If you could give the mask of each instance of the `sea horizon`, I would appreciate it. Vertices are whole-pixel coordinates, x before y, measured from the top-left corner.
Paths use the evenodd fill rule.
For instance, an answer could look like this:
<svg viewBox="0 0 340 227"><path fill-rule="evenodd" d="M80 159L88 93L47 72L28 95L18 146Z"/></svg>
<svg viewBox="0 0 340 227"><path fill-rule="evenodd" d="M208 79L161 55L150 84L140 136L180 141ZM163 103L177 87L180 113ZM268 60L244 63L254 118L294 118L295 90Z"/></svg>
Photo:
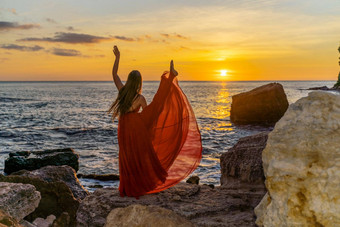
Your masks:
<svg viewBox="0 0 340 227"><path fill-rule="evenodd" d="M181 82L321 82L323 81L328 82L332 82L332 81L336 82L336 80L178 80ZM0 83L51 83L49 82L54 83L62 82L60 83L71 82L96 82L94 83L100 82L113 83L113 80L109 81L110 80L72 80L68 81L62 80L58 81L54 80L50 81L46 80L47 81L21 81L17 80L19 81L0 81ZM158 82L161 80L143 80L143 82ZM122 82L127 82L124 80L122 80Z"/></svg>

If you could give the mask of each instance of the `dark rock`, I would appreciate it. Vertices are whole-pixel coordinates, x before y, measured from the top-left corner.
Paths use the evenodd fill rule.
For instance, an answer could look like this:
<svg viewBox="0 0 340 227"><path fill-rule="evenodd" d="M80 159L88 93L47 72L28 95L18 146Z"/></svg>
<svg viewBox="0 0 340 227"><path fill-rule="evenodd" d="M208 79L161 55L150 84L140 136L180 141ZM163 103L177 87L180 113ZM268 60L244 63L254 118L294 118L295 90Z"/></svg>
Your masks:
<svg viewBox="0 0 340 227"><path fill-rule="evenodd" d="M271 83L254 89L250 91L242 93L232 96L232 103L231 107L230 118L233 123L242 125L243 124L271 125L273 125L283 116L287 109L289 105L287 98L282 85L278 83Z"/></svg>
<svg viewBox="0 0 340 227"><path fill-rule="evenodd" d="M101 185L90 185L87 187L92 188L103 188L103 186Z"/></svg>
<svg viewBox="0 0 340 227"><path fill-rule="evenodd" d="M200 178L197 176L192 176L185 182L188 183L193 184L197 184L198 186Z"/></svg>
<svg viewBox="0 0 340 227"><path fill-rule="evenodd" d="M309 88L306 90L331 90L326 86L323 86L319 87L315 87Z"/></svg>
<svg viewBox="0 0 340 227"><path fill-rule="evenodd" d="M76 212L79 206L81 199L85 197L88 193L80 184L76 177L74 169L66 165L64 166L47 166L37 170L31 171L22 170L5 177L6 176L0 176L0 181L30 184L34 185L37 191L39 191L41 195L41 200L37 209L27 217L25 219L31 222L39 217L45 218L51 214L55 215L58 219L63 212L67 212L70 217L70 226L75 226L75 220Z"/></svg>
<svg viewBox="0 0 340 227"><path fill-rule="evenodd" d="M213 189L215 188L215 185L211 184L204 184L202 185L208 186Z"/></svg>
<svg viewBox="0 0 340 227"><path fill-rule="evenodd" d="M71 166L77 172L79 168L78 158L80 157L75 153L73 149L69 148L59 149L39 151L31 151L33 152L25 151L21 151L8 154L10 157L5 160L5 167L4 172L8 174L24 169L29 170L33 170L38 169L45 166L52 165L58 166L65 165Z"/></svg>
<svg viewBox="0 0 340 227"><path fill-rule="evenodd" d="M263 190L263 196L266 190L264 182L265 178L262 165L262 152L266 145L267 140L269 132L263 132L258 134L241 138L228 152L222 154L220 159L221 171L221 183L222 187L233 188L242 188L250 190Z"/></svg>
<svg viewBox="0 0 340 227"><path fill-rule="evenodd" d="M22 156L27 157L32 153L29 151L19 151L17 152L9 153L9 157L13 157Z"/></svg>
<svg viewBox="0 0 340 227"><path fill-rule="evenodd" d="M192 184L180 183L175 186L158 193L142 196L137 200L132 197L120 197L118 190L113 188L108 188L98 189L83 200L77 212L77 226L88 226L95 227L103 226L108 215L113 208L126 207L133 204L150 205L159 206L173 211L179 215L189 220L198 226L255 226L255 219L253 209L254 201L258 203L262 198L264 194L241 189L237 190L220 187L213 189L207 186Z"/></svg>
<svg viewBox="0 0 340 227"><path fill-rule="evenodd" d="M104 174L100 175L96 174L87 174L89 175L83 174L78 174L77 177L80 178L86 178L98 180L105 181L112 181L110 180L114 181L119 180L119 175L113 174Z"/></svg>

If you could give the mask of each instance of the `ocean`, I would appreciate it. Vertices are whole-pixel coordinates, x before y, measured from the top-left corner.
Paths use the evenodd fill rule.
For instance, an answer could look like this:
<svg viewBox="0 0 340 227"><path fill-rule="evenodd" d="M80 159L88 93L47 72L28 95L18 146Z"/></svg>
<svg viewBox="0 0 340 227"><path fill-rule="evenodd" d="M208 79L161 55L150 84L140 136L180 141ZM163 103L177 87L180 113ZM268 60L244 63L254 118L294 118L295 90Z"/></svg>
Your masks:
<svg viewBox="0 0 340 227"><path fill-rule="evenodd" d="M110 117L106 112L112 102L116 98L117 92L113 82L0 82L0 173L4 168L4 161L10 152L29 150L27 151L72 147L79 155L80 168L78 173L88 174L93 173L99 174L118 173L118 156L117 121L111 122ZM203 158L198 168L193 174L200 176L200 183L220 185L220 168L219 159L221 154L225 152L235 144L239 138L267 130L268 128L256 126L234 126L230 120L231 97L236 94L247 91L259 86L272 82L282 83L289 102L292 103L305 96L312 91L302 90L312 87L325 86L332 87L335 81L246 81L238 82L186 81L179 81L180 86L190 101L196 117L201 134L203 147ZM143 93L149 104L159 85L159 81L144 81L143 86ZM116 187L119 182L103 182L87 179L79 179L88 190L93 191L93 185L112 186Z"/></svg>

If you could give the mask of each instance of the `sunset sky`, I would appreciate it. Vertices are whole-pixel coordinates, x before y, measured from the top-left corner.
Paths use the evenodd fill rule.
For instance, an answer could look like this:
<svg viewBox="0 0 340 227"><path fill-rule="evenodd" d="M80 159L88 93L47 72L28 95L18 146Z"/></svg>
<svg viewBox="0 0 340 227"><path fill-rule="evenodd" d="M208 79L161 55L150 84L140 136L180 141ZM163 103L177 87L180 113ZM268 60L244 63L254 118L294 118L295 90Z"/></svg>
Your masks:
<svg viewBox="0 0 340 227"><path fill-rule="evenodd" d="M336 0L225 0L147 0L141 1L117 0L0 0L0 81L22 81L95 80L112 80L111 73L113 59L112 46L117 45L121 52L121 61L118 73L124 81L129 71L136 69L140 70L144 80L159 80L161 73L168 68L169 62L173 58L181 80L336 80L339 70L337 49L340 43L340 1Z"/></svg>

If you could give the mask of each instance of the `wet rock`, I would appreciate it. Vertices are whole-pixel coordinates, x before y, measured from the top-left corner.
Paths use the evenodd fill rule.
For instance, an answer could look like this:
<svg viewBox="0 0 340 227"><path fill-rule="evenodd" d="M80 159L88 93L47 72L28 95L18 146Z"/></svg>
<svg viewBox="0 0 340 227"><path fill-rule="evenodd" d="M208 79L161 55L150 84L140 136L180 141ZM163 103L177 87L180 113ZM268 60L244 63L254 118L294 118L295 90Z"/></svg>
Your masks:
<svg viewBox="0 0 340 227"><path fill-rule="evenodd" d="M6 212L0 209L0 227L22 227L22 225L18 223L18 221L12 217Z"/></svg>
<svg viewBox="0 0 340 227"><path fill-rule="evenodd" d="M78 174L77 177L80 178L86 178L98 180L105 181L114 181L119 180L119 175L115 174L104 174L100 175L96 174Z"/></svg>
<svg viewBox="0 0 340 227"><path fill-rule="evenodd" d="M197 184L198 186L200 178L197 176L192 176L185 182L188 183L193 184Z"/></svg>
<svg viewBox="0 0 340 227"><path fill-rule="evenodd" d="M69 148L59 149L39 151L31 151L33 152L25 151L21 151L8 154L10 157L5 160L5 167L4 172L8 174L24 169L29 170L33 170L38 169L45 166L52 165L58 166L65 165L71 166L77 172L79 168L78 158L80 157L75 153L73 149Z"/></svg>
<svg viewBox="0 0 340 227"><path fill-rule="evenodd" d="M136 205L131 205L125 208L117 208L111 211L106 219L105 227L142 227L140 226L157 227L163 226L172 227L194 227L194 225L189 221L170 210L163 208L155 206L146 206L135 204Z"/></svg>
<svg viewBox="0 0 340 227"><path fill-rule="evenodd" d="M262 157L268 195L264 198L256 209L257 224L261 226L340 226L340 208L339 204L340 198L339 188L340 182L340 148L339 144L340 132L340 95L322 91L315 91L290 106L286 114L276 125L274 129L269 135L266 148L263 150Z"/></svg>
<svg viewBox="0 0 340 227"><path fill-rule="evenodd" d="M323 86L319 87L315 87L309 88L306 90L331 90L326 86Z"/></svg>
<svg viewBox="0 0 340 227"><path fill-rule="evenodd" d="M171 210L177 214L198 226L255 226L255 220L251 201L255 198L260 201L263 195L246 190L238 189L230 189L219 187L212 189L209 186L183 183L180 183L175 186L159 193L142 196L137 200L130 197L120 197L117 189L109 188L98 189L93 193L86 197L81 203L77 212L77 226L88 226L95 227L104 225L106 218L112 209L126 207L130 205L137 204L147 206L152 205L162 207Z"/></svg>
<svg viewBox="0 0 340 227"><path fill-rule="evenodd" d="M258 134L241 138L239 140L233 147L226 152L222 154L220 158L221 174L221 184L223 187L234 188L242 188L250 190L263 190L263 196L266 190L264 182L265 180L262 164L262 152L266 145L267 140L269 132L263 132Z"/></svg>
<svg viewBox="0 0 340 227"><path fill-rule="evenodd" d="M18 221L19 221L31 213L37 208L41 198L40 194L33 185L27 184L16 183L0 182L0 209L7 213L12 217Z"/></svg>
<svg viewBox="0 0 340 227"><path fill-rule="evenodd" d="M47 166L40 169L32 171L21 170L8 176L0 176L0 181L25 183L34 185L36 189L41 193L41 200L37 209L25 219L32 221L39 217L44 218L52 214L58 218L63 212L67 212L70 217L70 226L74 226L76 213L80 202L88 193L80 184L76 177L74 169L68 166Z"/></svg>
<svg viewBox="0 0 340 227"><path fill-rule="evenodd" d="M101 185L90 185L87 187L92 188L103 188L103 186Z"/></svg>
<svg viewBox="0 0 340 227"><path fill-rule="evenodd" d="M253 90L235 95L232 98L231 113L230 118L233 123L238 124L248 124L269 125L273 125L283 116L289 105L287 98L282 85L278 83L272 83L253 89Z"/></svg>

